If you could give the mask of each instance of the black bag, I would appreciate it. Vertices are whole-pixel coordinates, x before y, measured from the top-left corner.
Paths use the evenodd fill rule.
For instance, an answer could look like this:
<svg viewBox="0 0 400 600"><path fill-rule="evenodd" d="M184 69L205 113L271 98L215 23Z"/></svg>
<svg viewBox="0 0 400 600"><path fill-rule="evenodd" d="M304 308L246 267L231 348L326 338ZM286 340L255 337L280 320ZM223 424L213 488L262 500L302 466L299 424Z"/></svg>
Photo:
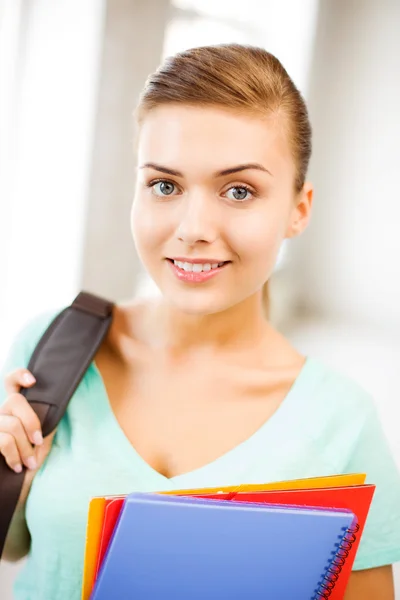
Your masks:
<svg viewBox="0 0 400 600"><path fill-rule="evenodd" d="M41 337L32 355L27 368L36 378L36 384L28 389L21 388L21 392L32 406L40 420L44 438L54 431L64 414L68 404L94 357L111 324L114 303L89 293L82 291L76 298L73 303L58 314ZM7 534L22 489L26 468L20 473L14 472L6 463L4 457L0 455L0 558L2 554Z"/></svg>

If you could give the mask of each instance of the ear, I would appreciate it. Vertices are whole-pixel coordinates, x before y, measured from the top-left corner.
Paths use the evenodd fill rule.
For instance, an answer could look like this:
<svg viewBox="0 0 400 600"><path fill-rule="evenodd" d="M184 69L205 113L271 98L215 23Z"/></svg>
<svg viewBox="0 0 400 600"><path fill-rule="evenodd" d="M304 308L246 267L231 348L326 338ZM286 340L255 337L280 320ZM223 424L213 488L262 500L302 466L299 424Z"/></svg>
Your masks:
<svg viewBox="0 0 400 600"><path fill-rule="evenodd" d="M314 193L313 185L309 182L306 181L301 191L296 195L295 204L293 207L290 215L285 237L288 238L292 238L301 234L307 227L311 217L311 213L313 198L313 191Z"/></svg>

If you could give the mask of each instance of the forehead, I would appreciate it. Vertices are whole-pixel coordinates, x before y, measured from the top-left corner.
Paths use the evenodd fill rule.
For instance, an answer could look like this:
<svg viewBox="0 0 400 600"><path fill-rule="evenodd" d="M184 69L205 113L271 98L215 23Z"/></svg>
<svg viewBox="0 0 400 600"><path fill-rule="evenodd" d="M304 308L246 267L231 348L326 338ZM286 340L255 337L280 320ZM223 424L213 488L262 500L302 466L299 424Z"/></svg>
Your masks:
<svg viewBox="0 0 400 600"><path fill-rule="evenodd" d="M139 164L146 162L154 162L188 171L194 168L215 171L218 167L222 168L249 162L259 162L274 173L282 171L292 170L292 159L283 118L276 115L261 117L215 107L194 107L179 105L164 105L151 110L145 117L139 133L138 146L138 156Z"/></svg>

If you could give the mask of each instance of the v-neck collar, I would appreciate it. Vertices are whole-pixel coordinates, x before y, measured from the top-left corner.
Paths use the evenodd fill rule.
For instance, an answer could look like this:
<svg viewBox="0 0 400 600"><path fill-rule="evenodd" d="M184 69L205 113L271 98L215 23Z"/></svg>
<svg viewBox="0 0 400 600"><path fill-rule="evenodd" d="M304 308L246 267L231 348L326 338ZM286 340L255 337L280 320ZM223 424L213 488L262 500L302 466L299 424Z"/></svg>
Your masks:
<svg viewBox="0 0 400 600"><path fill-rule="evenodd" d="M102 375L94 360L90 366L95 374L95 383L97 387L96 404L100 402L105 414L107 427L106 435L107 443L110 452L115 453L117 463L126 467L135 477L140 469L148 481L154 482L155 489L168 490L196 487L199 480L208 482L207 485L222 485L242 483L241 473L248 472L250 460L254 461L256 457L262 453L270 451L282 444L282 436L290 441L290 431L299 428L299 419L304 417L304 404L300 401L304 393L310 393L310 384L318 371L318 363L313 359L306 357L305 363L284 399L276 411L248 438L212 461L191 471L169 478L159 472L146 462L128 439L116 418L111 405ZM221 474L223 472L225 481L221 482Z"/></svg>

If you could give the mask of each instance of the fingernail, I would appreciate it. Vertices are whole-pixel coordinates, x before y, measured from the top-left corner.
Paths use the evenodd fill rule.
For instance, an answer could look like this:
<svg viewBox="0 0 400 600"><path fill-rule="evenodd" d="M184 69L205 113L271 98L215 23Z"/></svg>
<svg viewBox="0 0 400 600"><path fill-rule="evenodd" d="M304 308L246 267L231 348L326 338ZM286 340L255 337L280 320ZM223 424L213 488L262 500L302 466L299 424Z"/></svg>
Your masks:
<svg viewBox="0 0 400 600"><path fill-rule="evenodd" d="M34 470L37 468L37 464L35 458L31 456L27 459L26 464L29 469Z"/></svg>
<svg viewBox="0 0 400 600"><path fill-rule="evenodd" d="M21 464L17 464L14 468L14 471L17 473L21 473L22 471L22 466Z"/></svg>
<svg viewBox="0 0 400 600"><path fill-rule="evenodd" d="M25 373L23 376L23 379L25 383L30 384L34 383L36 381L34 377L29 373Z"/></svg>
<svg viewBox="0 0 400 600"><path fill-rule="evenodd" d="M42 434L40 431L35 431L32 437L32 439L34 444L36 445L40 445L43 443L43 439Z"/></svg>

